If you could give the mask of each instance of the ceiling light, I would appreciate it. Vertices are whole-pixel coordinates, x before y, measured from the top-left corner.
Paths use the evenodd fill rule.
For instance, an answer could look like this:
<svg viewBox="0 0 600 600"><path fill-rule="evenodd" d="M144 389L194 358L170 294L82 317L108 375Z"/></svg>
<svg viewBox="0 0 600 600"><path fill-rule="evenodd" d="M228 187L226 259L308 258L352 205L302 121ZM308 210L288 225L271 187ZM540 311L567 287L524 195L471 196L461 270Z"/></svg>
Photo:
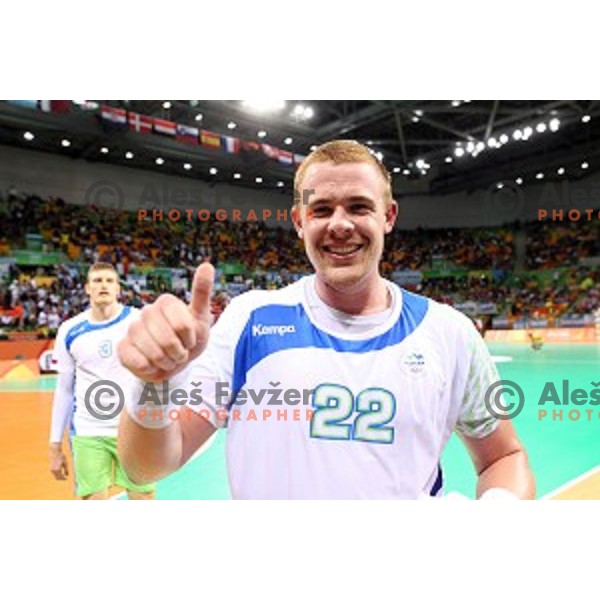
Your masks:
<svg viewBox="0 0 600 600"><path fill-rule="evenodd" d="M475 147L475 146L474 142L470 141L469 141L466 146L466 151L470 153L474 151Z"/></svg>
<svg viewBox="0 0 600 600"><path fill-rule="evenodd" d="M256 183L260 183L259 184L263 182L263 178L259 176L255 178Z"/></svg>
<svg viewBox="0 0 600 600"><path fill-rule="evenodd" d="M505 144L509 142L509 137L508 135L504 133L505 134L501 134L499 139L501 144Z"/></svg>
<svg viewBox="0 0 600 600"><path fill-rule="evenodd" d="M284 144L288 145L292 144L293 140L291 137L286 137L284 140Z"/></svg>
<svg viewBox="0 0 600 600"><path fill-rule="evenodd" d="M408 169L404 169L403 172L403 174L407 176L410 175L410 170Z"/></svg>
<svg viewBox="0 0 600 600"><path fill-rule="evenodd" d="M198 113L195 117L196 122L197 121L201 121L203 118L203 117L202 113Z"/></svg>
<svg viewBox="0 0 600 600"><path fill-rule="evenodd" d="M302 104L297 104L294 108L291 114L294 117L298 119L310 119L314 114L314 110L311 108L313 107L305 106Z"/></svg>
<svg viewBox="0 0 600 600"><path fill-rule="evenodd" d="M451 101L451 105L454 107L456 107L460 106L461 102L457 100L453 100L455 101Z"/></svg>
<svg viewBox="0 0 600 600"><path fill-rule="evenodd" d="M216 175L218 173L218 169L214 167L212 167L209 169L209 173L212 175Z"/></svg>
<svg viewBox="0 0 600 600"><path fill-rule="evenodd" d="M257 134L257 135L259 138L263 138L267 136L267 132L263 130L260 130Z"/></svg>
<svg viewBox="0 0 600 600"><path fill-rule="evenodd" d="M310 150L311 152L316 150L317 148L317 146L316 145L312 145L311 147L310 145Z"/></svg>
<svg viewBox="0 0 600 600"><path fill-rule="evenodd" d="M544 178L544 174L540 172L536 174L536 179L539 179L540 180Z"/></svg>
<svg viewBox="0 0 600 600"><path fill-rule="evenodd" d="M560 120L557 118L552 118L549 124L549 127L550 131L554 132L558 131L558 130L560 126Z"/></svg>
<svg viewBox="0 0 600 600"><path fill-rule="evenodd" d="M500 182L498 184L497 182L497 186L496 184L497 189L502 189L504 187L504 183Z"/></svg>
<svg viewBox="0 0 600 600"><path fill-rule="evenodd" d="M462 157L463 156L465 152L463 148L461 147L459 147L454 150L454 154L458 157Z"/></svg>
<svg viewBox="0 0 600 600"><path fill-rule="evenodd" d="M591 116L586 114L581 119L581 120L583 123L587 123L591 120Z"/></svg>
<svg viewBox="0 0 600 600"><path fill-rule="evenodd" d="M401 171L400 167L394 167L393 170L394 173L400 173Z"/></svg>
<svg viewBox="0 0 600 600"><path fill-rule="evenodd" d="M253 111L261 113L270 112L276 112L281 110L286 107L286 102L283 100L245 100L241 102L245 108Z"/></svg>
<svg viewBox="0 0 600 600"><path fill-rule="evenodd" d="M524 139L528 139L533 133L533 129L529 126L526 126L523 131L523 135Z"/></svg>
<svg viewBox="0 0 600 600"><path fill-rule="evenodd" d="M110 150L106 147L102 147L100 150L101 153L103 154L107 154L109 151Z"/></svg>
<svg viewBox="0 0 600 600"><path fill-rule="evenodd" d="M420 117L423 116L423 111L421 110L416 110L414 111L416 115Z"/></svg>
<svg viewBox="0 0 600 600"><path fill-rule="evenodd" d="M135 155L131 152L129 151L125 153L125 158L128 159L132 159L134 156Z"/></svg>
<svg viewBox="0 0 600 600"><path fill-rule="evenodd" d="M523 183L523 179L521 177L517 177L519 178L516 178L515 182L519 185L521 185Z"/></svg>
<svg viewBox="0 0 600 600"><path fill-rule="evenodd" d="M26 131L23 135L24 139L28 141L32 141L35 137L33 133L28 131Z"/></svg>
<svg viewBox="0 0 600 600"><path fill-rule="evenodd" d="M415 116L412 117L412 122L416 123L420 121L419 117Z"/></svg>
<svg viewBox="0 0 600 600"><path fill-rule="evenodd" d="M446 158L445 156L445 162L448 163L452 163L453 161L452 157L451 156L447 156Z"/></svg>
<svg viewBox="0 0 600 600"><path fill-rule="evenodd" d="M564 174L565 170L563 167L561 167L557 169L557 174L562 175Z"/></svg>
<svg viewBox="0 0 600 600"><path fill-rule="evenodd" d="M512 135L513 139L518 141L518 140L522 139L523 135L522 131L518 129L514 131Z"/></svg>
<svg viewBox="0 0 600 600"><path fill-rule="evenodd" d="M230 121L227 126L228 128L228 129L232 130L236 128L237 126L236 122Z"/></svg>
<svg viewBox="0 0 600 600"><path fill-rule="evenodd" d="M496 138L494 137L490 137L489 139L488 137L487 143L488 147L493 148L497 147L498 144Z"/></svg>
<svg viewBox="0 0 600 600"><path fill-rule="evenodd" d="M581 168L583 169L587 169L589 166L590 165L586 162L584 162L581 164Z"/></svg>
<svg viewBox="0 0 600 600"><path fill-rule="evenodd" d="M167 101L164 101L162 105L164 109L170 109L172 105L171 106L171 102Z"/></svg>
<svg viewBox="0 0 600 600"><path fill-rule="evenodd" d="M475 148L477 152L480 152L484 150L485 148L485 144L481 141L477 143Z"/></svg>
<svg viewBox="0 0 600 600"><path fill-rule="evenodd" d="M537 123L536 130L537 132L542 133L546 131L547 127L545 123L539 123L538 125Z"/></svg>
<svg viewBox="0 0 600 600"><path fill-rule="evenodd" d="M64 139L61 141L61 145L64 147L68 147L72 144L71 143L68 139Z"/></svg>
<svg viewBox="0 0 600 600"><path fill-rule="evenodd" d="M185 163L183 166L184 169L186 170L190 170L192 169L192 165L189 163Z"/></svg>
<svg viewBox="0 0 600 600"><path fill-rule="evenodd" d="M241 174L239 173L234 173L233 176L234 179L239 179L241 178Z"/></svg>
<svg viewBox="0 0 600 600"><path fill-rule="evenodd" d="M157 165L161 165L164 164L164 159L160 157L157 157L155 161Z"/></svg>
<svg viewBox="0 0 600 600"><path fill-rule="evenodd" d="M426 164L424 160L425 159L417 159L416 163L415 164L418 169L424 169Z"/></svg>
<svg viewBox="0 0 600 600"><path fill-rule="evenodd" d="M278 181L277 183L277 187L284 187L284 182L282 181Z"/></svg>

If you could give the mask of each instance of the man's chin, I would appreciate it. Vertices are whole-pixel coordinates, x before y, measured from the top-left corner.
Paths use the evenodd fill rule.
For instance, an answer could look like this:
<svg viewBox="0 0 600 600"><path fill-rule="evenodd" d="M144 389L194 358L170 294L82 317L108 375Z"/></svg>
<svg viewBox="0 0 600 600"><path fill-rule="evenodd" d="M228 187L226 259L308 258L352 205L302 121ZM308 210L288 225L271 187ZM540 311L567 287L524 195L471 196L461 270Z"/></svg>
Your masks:
<svg viewBox="0 0 600 600"><path fill-rule="evenodd" d="M364 271L351 266L346 267L337 267L333 268L329 267L321 270L319 274L320 277L326 284L339 291L348 291L358 286L364 279L365 275Z"/></svg>

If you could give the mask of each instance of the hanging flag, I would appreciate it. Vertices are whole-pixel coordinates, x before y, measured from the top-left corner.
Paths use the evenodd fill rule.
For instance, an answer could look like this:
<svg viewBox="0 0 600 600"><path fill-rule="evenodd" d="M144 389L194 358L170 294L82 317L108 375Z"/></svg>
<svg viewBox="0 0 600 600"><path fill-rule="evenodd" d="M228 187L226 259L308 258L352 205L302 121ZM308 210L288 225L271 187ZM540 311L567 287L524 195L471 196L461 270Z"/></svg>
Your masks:
<svg viewBox="0 0 600 600"><path fill-rule="evenodd" d="M293 163L293 155L291 152L283 150L280 149L278 155L278 159L281 164L283 164L291 166Z"/></svg>
<svg viewBox="0 0 600 600"><path fill-rule="evenodd" d="M70 112L71 108L71 100L40 100L39 103L40 109L45 112L62 113L66 113Z"/></svg>
<svg viewBox="0 0 600 600"><path fill-rule="evenodd" d="M263 153L270 158L276 160L278 160L279 153L278 149L268 144L261 144L261 145Z"/></svg>
<svg viewBox="0 0 600 600"><path fill-rule="evenodd" d="M306 155L296 154L294 154L293 158L295 166L297 167L303 162L306 157Z"/></svg>
<svg viewBox="0 0 600 600"><path fill-rule="evenodd" d="M200 139L202 146L214 149L221 149L221 139L220 135L209 131L202 130L200 133Z"/></svg>
<svg viewBox="0 0 600 600"><path fill-rule="evenodd" d="M246 151L260 151L260 144L256 142L250 141L243 141L242 144L242 149Z"/></svg>
<svg viewBox="0 0 600 600"><path fill-rule="evenodd" d="M189 144L198 145L198 140L199 132L198 128L185 125L177 124L177 130L176 137L178 141Z"/></svg>
<svg viewBox="0 0 600 600"><path fill-rule="evenodd" d="M222 143L225 150L229 153L239 153L241 148L241 143L240 139L230 136L222 135Z"/></svg>
<svg viewBox="0 0 600 600"><path fill-rule="evenodd" d="M33 100L8 100L7 102L14 105L31 109L37 109L38 107L38 102L40 102L41 101Z"/></svg>
<svg viewBox="0 0 600 600"><path fill-rule="evenodd" d="M160 134L172 136L176 135L176 123L166 120L155 118L153 120L154 132Z"/></svg>
<svg viewBox="0 0 600 600"><path fill-rule="evenodd" d="M108 125L115 126L119 127L127 125L127 115L125 109L117 108L104 105L101 108L101 119Z"/></svg>
<svg viewBox="0 0 600 600"><path fill-rule="evenodd" d="M129 112L128 117L129 129L138 132L147 133L151 133L152 129L153 121L151 117L147 116L134 112Z"/></svg>

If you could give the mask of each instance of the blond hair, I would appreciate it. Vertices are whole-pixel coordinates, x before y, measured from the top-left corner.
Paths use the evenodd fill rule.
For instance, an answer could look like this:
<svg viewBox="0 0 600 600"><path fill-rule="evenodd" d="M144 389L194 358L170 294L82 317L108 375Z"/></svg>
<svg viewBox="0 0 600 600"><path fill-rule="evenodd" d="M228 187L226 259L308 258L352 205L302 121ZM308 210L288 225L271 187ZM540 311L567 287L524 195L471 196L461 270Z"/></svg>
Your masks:
<svg viewBox="0 0 600 600"><path fill-rule="evenodd" d="M386 205L392 202L391 175L382 162L377 159L369 148L353 140L333 140L318 147L302 162L296 173L294 183L295 194L294 195L294 203L298 204L303 196L299 192L302 181L308 168L314 163L332 162L337 165L347 163L366 163L373 164L381 174L385 183L384 198Z"/></svg>
<svg viewBox="0 0 600 600"><path fill-rule="evenodd" d="M114 272L117 277L118 281L118 274L115 268L112 264L105 262L97 262L92 264L89 269L87 275L87 280L89 281L90 276L93 272L101 270L108 270Z"/></svg>

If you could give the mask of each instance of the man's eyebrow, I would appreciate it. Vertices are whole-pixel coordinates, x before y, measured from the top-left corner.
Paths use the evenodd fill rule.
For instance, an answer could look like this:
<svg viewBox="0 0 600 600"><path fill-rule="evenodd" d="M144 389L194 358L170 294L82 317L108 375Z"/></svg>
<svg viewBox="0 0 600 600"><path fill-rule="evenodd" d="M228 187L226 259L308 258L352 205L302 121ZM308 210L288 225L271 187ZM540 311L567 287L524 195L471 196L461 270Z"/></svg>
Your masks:
<svg viewBox="0 0 600 600"><path fill-rule="evenodd" d="M360 202L367 203L371 205L375 205L375 202L372 198L358 194L342 199L342 200L349 203L354 202ZM329 196L324 196L322 197L317 197L313 199L309 200L309 205L312 206L329 203L333 201Z"/></svg>

